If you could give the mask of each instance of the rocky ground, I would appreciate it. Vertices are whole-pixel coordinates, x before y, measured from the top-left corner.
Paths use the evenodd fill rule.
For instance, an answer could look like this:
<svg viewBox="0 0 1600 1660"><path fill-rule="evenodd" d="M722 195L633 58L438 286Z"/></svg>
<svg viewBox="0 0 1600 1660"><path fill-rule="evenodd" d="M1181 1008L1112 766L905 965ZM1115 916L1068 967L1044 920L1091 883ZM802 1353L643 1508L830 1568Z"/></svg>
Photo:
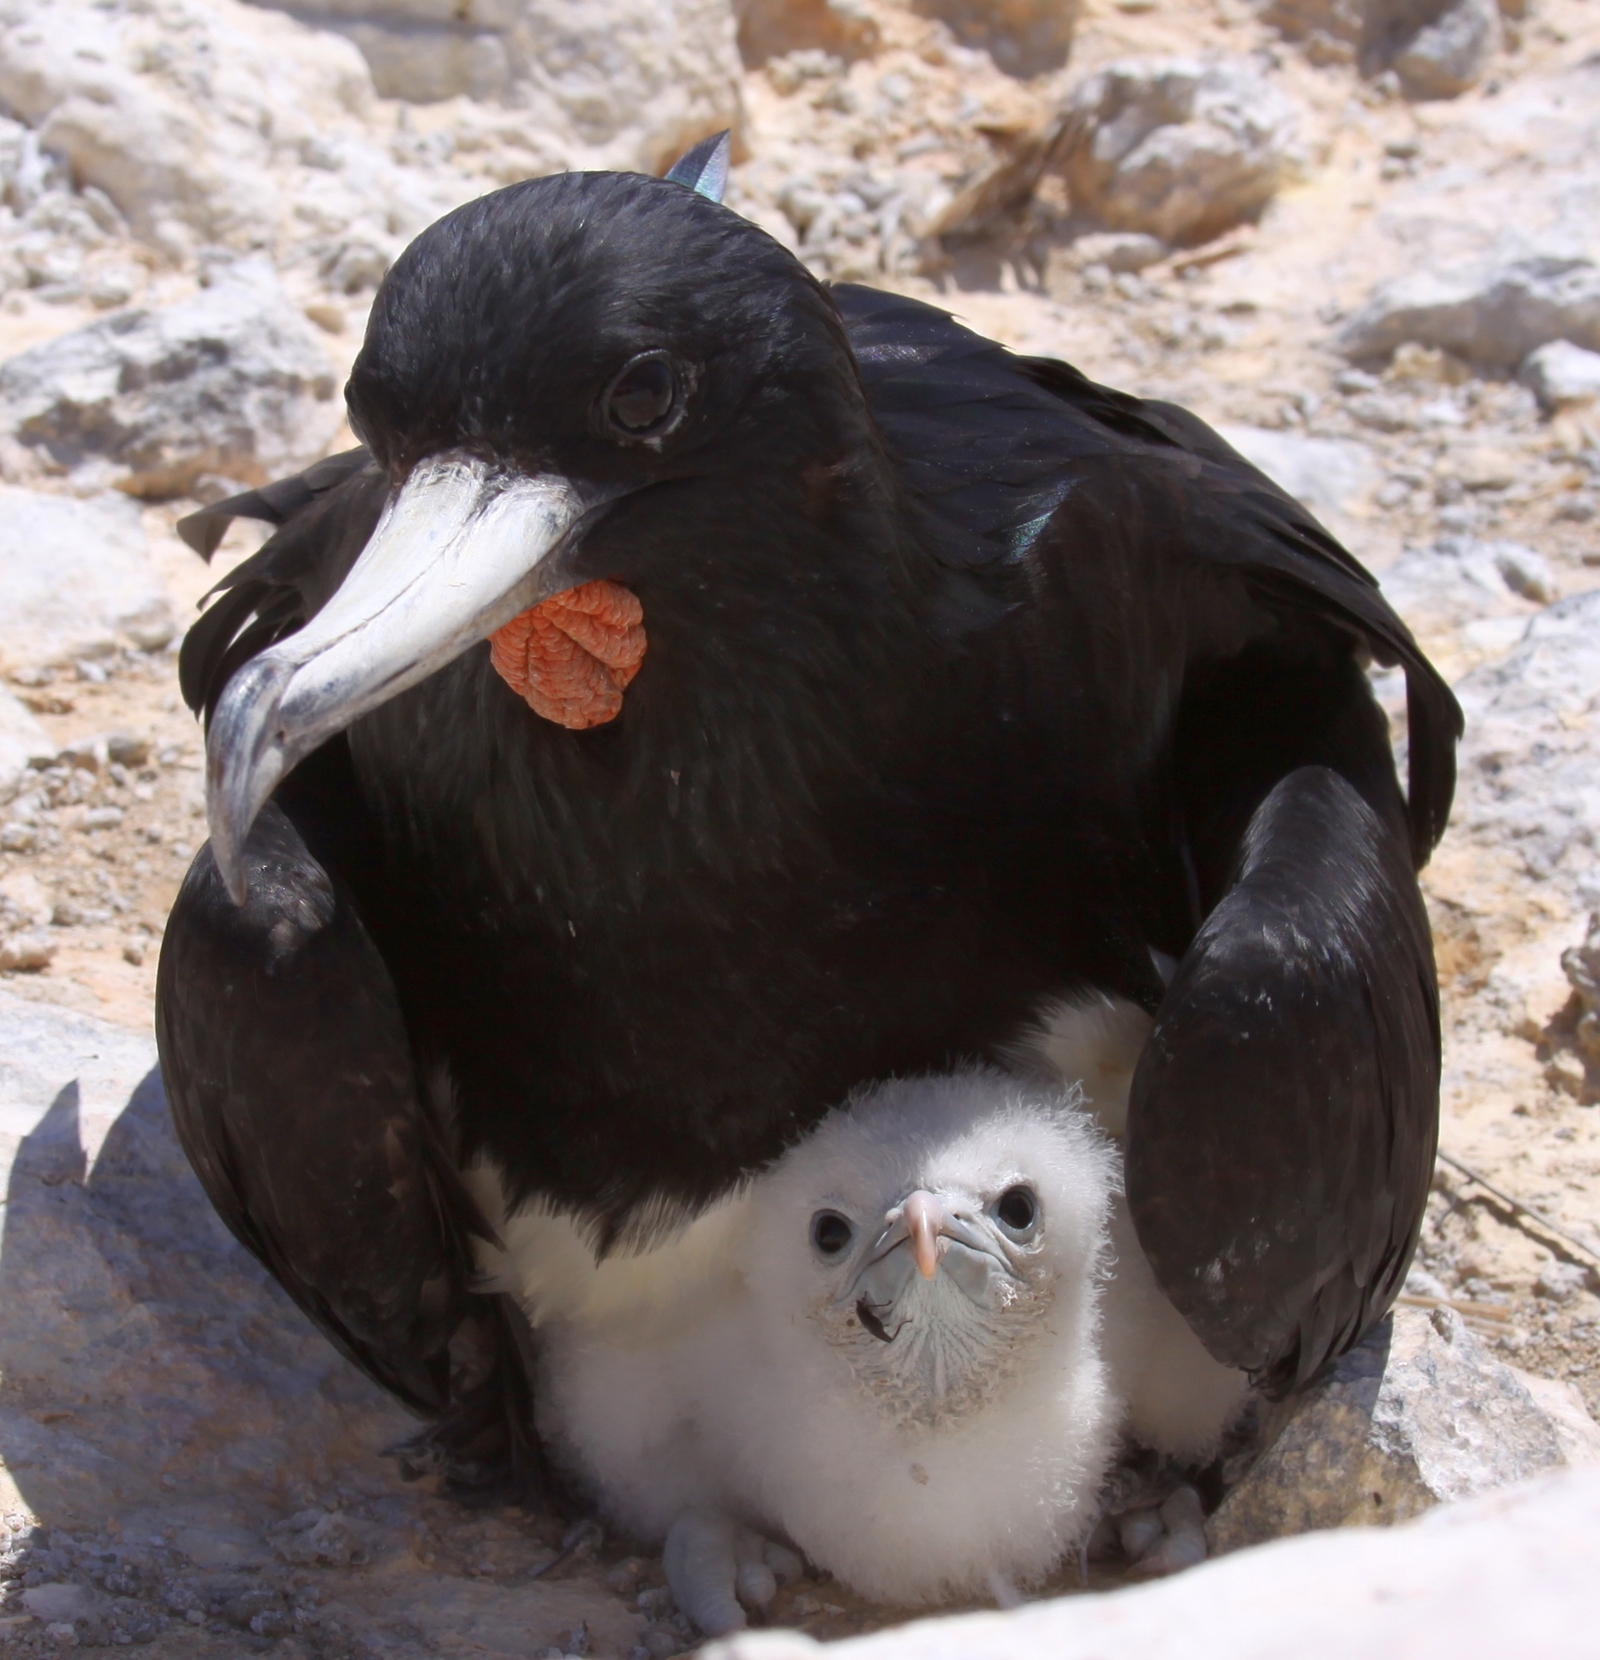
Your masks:
<svg viewBox="0 0 1600 1660"><path fill-rule="evenodd" d="M200 734L176 692L176 635L215 575L254 544L237 526L208 573L172 530L195 503L349 443L336 398L380 274L409 236L456 200L559 165L658 166L700 133L732 123L739 147L729 198L826 276L875 282L941 301L979 330L1132 391L1185 402L1311 505L1374 571L1460 693L1470 719L1454 824L1426 876L1445 1003L1444 1151L1410 1300L1454 1308L1491 1349L1531 1374L1570 1381L1600 1413L1600 934L1587 940L1600 892L1600 15L1596 0L1460 0L1454 9L1226 0L1089 0L1089 4L779 0L588 6L576 20L537 0L439 23L399 5L340 6L338 35L233 0L11 1L0 27L0 974L9 1009L44 1004L146 1035L163 919L203 829ZM531 1653L528 1621L493 1600L554 1551L547 1518L443 1516L368 1455L394 1423L280 1311L275 1338L350 1450L349 1494L329 1471L260 1478L276 1514L338 1513L368 1544L367 1587L339 1619L315 1620L318 1547L268 1541L207 1498L182 1545L161 1478L55 1544L25 1537L78 1569L138 1532L114 1568L161 1617L160 1643L196 1655L278 1640L328 1655L389 1629L393 1645ZM537 1642L561 1652L670 1652L686 1635L649 1613L653 1574L607 1550L547 1587ZM37 1426L71 1418L16 1353L4 1357L0 1412ZM827 1587L787 1614L828 1635L872 1617ZM15 1471L14 1516L78 1513L79 1499ZM205 1554L196 1531L235 1541L189 1612L180 1581ZM168 1475L179 1493L226 1438L216 1425ZM261 1435L287 1445L268 1379L251 1397ZM1403 694L1381 671L1377 680L1404 746ZM40 1621L18 1614L0 1644L39 1641ZM109 1417L88 1440L115 1459Z"/></svg>

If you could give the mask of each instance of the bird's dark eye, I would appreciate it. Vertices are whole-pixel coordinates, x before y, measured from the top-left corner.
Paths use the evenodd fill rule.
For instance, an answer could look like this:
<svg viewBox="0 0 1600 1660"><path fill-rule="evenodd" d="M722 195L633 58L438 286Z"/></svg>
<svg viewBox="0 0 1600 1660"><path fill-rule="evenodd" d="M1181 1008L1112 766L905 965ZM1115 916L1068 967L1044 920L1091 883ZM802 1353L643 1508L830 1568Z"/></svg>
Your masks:
<svg viewBox="0 0 1600 1660"><path fill-rule="evenodd" d="M646 438L660 435L674 422L679 401L678 380L671 358L664 351L653 351L636 356L618 374L607 391L604 402L604 419L614 435L629 438Z"/></svg>
<svg viewBox="0 0 1600 1660"><path fill-rule="evenodd" d="M814 1214L811 1225L811 1239L816 1250L827 1258L836 1256L848 1247L853 1236L853 1227L849 1220L838 1212L825 1210Z"/></svg>
<svg viewBox="0 0 1600 1660"><path fill-rule="evenodd" d="M997 1204L995 1213L999 1221L1009 1230L1015 1233L1025 1233L1034 1226L1038 1215L1038 1204L1035 1194L1026 1186L1019 1185L1012 1187L1002 1194Z"/></svg>

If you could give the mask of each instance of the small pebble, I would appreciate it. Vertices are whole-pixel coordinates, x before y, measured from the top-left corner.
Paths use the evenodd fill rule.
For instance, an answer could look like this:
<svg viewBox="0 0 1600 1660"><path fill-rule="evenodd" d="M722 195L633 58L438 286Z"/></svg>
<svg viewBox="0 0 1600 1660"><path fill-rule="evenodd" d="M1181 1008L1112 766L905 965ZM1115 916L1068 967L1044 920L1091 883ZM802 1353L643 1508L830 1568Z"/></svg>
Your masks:
<svg viewBox="0 0 1600 1660"><path fill-rule="evenodd" d="M611 1592L628 1598L637 1592L648 1571L648 1565L643 1558L629 1557L613 1565L607 1572L606 1583Z"/></svg>
<svg viewBox="0 0 1600 1660"><path fill-rule="evenodd" d="M56 944L41 933L21 933L0 939L0 972L38 972L48 967L55 954Z"/></svg>

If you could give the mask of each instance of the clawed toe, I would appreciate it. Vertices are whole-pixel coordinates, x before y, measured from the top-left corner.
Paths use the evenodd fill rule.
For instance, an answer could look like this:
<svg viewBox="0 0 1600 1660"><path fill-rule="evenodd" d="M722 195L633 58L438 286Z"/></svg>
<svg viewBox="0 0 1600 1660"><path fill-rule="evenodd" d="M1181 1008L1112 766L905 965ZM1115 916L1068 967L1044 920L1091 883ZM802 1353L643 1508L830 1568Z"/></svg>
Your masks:
<svg viewBox="0 0 1600 1660"><path fill-rule="evenodd" d="M766 1539L716 1511L690 1510L680 1514L669 1531L663 1551L665 1574L679 1608L706 1636L720 1636L748 1625L747 1611L765 1608L774 1598L779 1586L799 1579L804 1567L798 1555L787 1547Z"/></svg>
<svg viewBox="0 0 1600 1660"><path fill-rule="evenodd" d="M1118 1531L1123 1550L1138 1575L1149 1577L1165 1576L1205 1561L1207 1553L1203 1512L1198 1492L1193 1486L1183 1485L1174 1490L1159 1506L1126 1512L1118 1521Z"/></svg>

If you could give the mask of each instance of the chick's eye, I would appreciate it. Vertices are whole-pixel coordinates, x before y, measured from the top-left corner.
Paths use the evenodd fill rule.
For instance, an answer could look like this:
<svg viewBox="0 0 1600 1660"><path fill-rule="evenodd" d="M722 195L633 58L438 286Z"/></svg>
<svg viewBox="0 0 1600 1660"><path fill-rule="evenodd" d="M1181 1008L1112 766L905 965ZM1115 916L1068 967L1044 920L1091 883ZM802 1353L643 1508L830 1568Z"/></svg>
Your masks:
<svg viewBox="0 0 1600 1660"><path fill-rule="evenodd" d="M1018 1185L1007 1190L998 1201L995 1213L1002 1224L1015 1233L1025 1233L1035 1225L1038 1215L1038 1204L1035 1194L1025 1186Z"/></svg>
<svg viewBox="0 0 1600 1660"><path fill-rule="evenodd" d="M604 412L607 425L619 435L635 438L655 436L672 424L678 402L678 385L672 362L667 353L658 351L642 354L631 360L614 379L605 396Z"/></svg>
<svg viewBox="0 0 1600 1660"><path fill-rule="evenodd" d="M811 1239L816 1250L825 1257L835 1257L847 1248L853 1236L853 1227L847 1218L836 1211L819 1211L813 1218L811 1225Z"/></svg>

